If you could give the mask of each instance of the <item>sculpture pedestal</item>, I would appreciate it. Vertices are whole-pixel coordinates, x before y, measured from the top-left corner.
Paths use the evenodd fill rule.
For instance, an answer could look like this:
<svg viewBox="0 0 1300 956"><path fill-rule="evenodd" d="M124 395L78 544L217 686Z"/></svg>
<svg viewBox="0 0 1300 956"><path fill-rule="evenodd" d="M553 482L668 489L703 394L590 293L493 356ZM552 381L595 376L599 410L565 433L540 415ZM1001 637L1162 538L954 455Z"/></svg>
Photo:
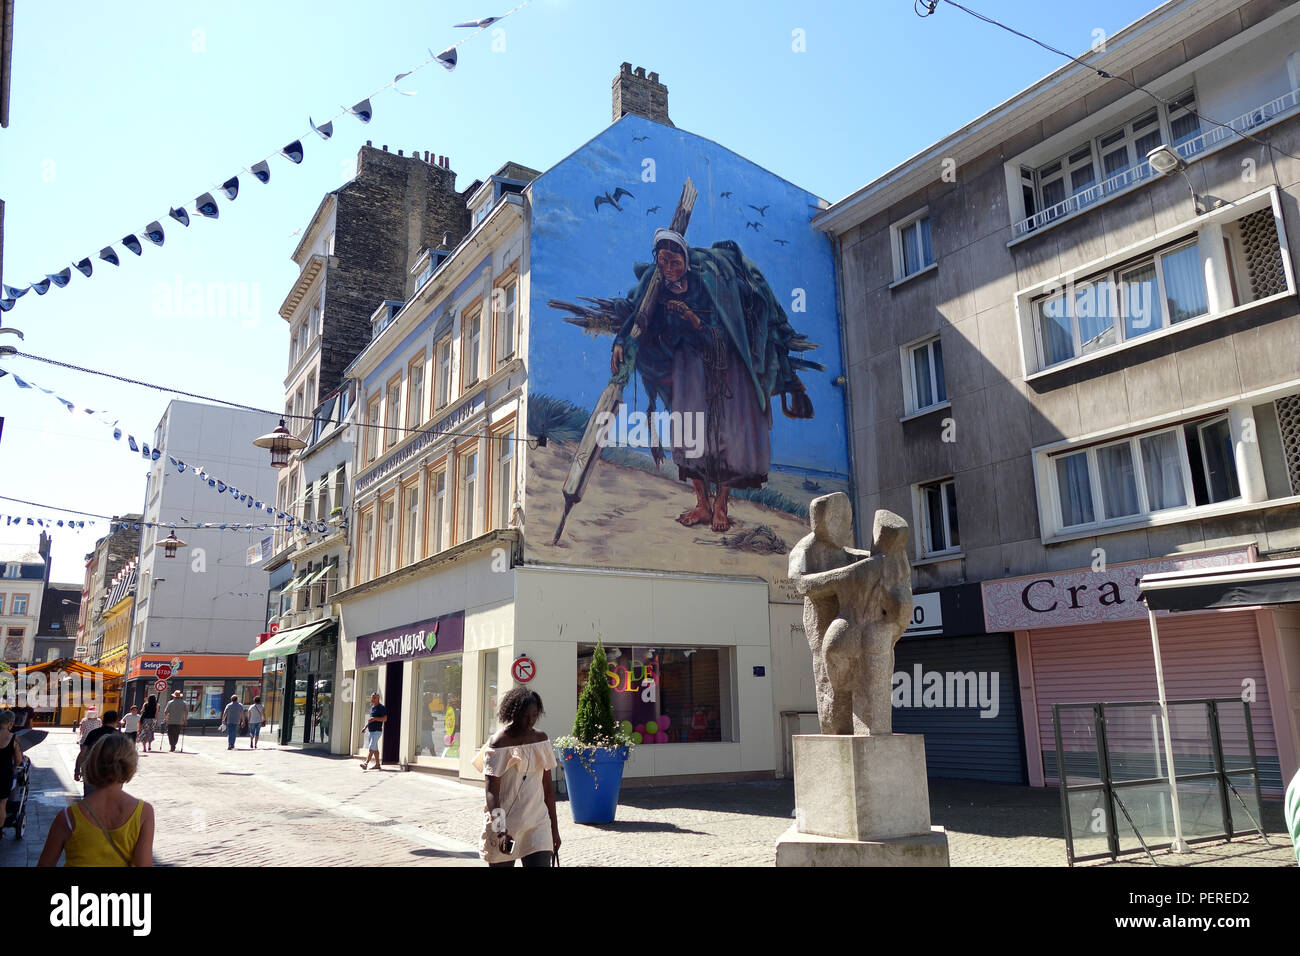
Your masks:
<svg viewBox="0 0 1300 956"><path fill-rule="evenodd" d="M798 735L793 738L796 825L777 842L777 865L948 866L947 836L942 827L931 827L923 736L894 734L885 736L841 735Z"/></svg>

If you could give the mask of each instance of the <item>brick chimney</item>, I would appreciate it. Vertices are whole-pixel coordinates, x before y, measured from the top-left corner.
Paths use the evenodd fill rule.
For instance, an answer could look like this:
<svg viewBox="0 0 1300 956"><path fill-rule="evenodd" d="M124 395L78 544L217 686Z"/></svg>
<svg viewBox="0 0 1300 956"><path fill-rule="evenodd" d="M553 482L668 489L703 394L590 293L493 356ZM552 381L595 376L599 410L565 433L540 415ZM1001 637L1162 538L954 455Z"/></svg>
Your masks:
<svg viewBox="0 0 1300 956"><path fill-rule="evenodd" d="M638 115L665 125L672 126L668 111L668 90L659 80L658 74L654 72L647 74L643 67L638 67L634 70L630 63L624 62L612 83L612 121L616 122L624 116L630 114Z"/></svg>

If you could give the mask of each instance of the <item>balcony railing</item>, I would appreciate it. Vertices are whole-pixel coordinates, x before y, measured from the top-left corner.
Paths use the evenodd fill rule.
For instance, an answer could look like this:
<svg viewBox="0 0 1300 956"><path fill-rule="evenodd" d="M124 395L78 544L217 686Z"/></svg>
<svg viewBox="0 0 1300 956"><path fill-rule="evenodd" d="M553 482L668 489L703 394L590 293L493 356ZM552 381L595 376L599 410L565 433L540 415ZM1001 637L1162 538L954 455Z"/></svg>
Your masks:
<svg viewBox="0 0 1300 956"><path fill-rule="evenodd" d="M1107 179L1089 186L1064 200L1016 223L1013 228L1013 240L1022 238L1039 229L1128 189L1154 176L1149 164L1143 159ZM1195 161L1233 136L1233 132L1245 133L1269 124L1296 109L1300 102L1300 90L1293 90L1235 118L1224 126L1215 125L1208 130L1174 145L1174 150L1187 162Z"/></svg>

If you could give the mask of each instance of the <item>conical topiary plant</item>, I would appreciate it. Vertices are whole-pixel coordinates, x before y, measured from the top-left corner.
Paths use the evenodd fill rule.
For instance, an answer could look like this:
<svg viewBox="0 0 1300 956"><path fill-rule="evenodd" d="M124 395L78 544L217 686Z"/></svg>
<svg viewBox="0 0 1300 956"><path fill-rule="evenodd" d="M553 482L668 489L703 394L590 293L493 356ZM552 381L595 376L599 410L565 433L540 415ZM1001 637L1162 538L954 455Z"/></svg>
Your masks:
<svg viewBox="0 0 1300 956"><path fill-rule="evenodd" d="M615 722L610 689L607 676L607 659L602 643L598 639L586 683L579 697L573 728L573 736L583 744L598 746L608 746L619 732Z"/></svg>

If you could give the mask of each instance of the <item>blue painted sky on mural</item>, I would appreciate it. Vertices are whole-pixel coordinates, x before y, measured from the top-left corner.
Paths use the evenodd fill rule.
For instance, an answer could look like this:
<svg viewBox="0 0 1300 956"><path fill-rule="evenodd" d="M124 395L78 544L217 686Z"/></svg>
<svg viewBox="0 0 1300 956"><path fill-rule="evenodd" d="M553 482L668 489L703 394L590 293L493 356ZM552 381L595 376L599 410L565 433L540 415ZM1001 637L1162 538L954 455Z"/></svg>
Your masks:
<svg viewBox="0 0 1300 956"><path fill-rule="evenodd" d="M609 125L611 80L623 60L658 71L668 86L673 120L828 200L843 196L1062 65L1059 58L947 7L925 21L914 16L912 0L828 0L819 3L665 0L653 5L572 0L537 0L504 24L505 49L494 53L489 32L465 44L454 74L430 66L402 84L418 96L381 95L369 126L345 117L328 143L309 136L301 167L275 158L267 187L249 180L218 221L168 230L167 245L37 299L31 293L2 323L24 329L30 351L273 409L282 407L288 330L276 311L297 274L289 256L323 194L350 177L357 149L364 141L449 155L462 188L512 159L545 170ZM479 1L379 0L363 5L347 0L100 4L17 0L11 126L0 132L0 194L6 201L4 282L25 285L136 230L304 132L309 113L319 121L466 34L450 24L510 9ZM70 416L50 397L0 384L0 493L105 514L141 508L147 467L86 416ZM1086 4L1045 4L1038 0L970 0L971 6L1074 52L1086 51L1098 30L1112 33L1156 7L1156 0L1099 0ZM8 366L79 404L108 408L138 434L151 432L169 399L165 395L13 359ZM97 533L55 535L55 579L77 581ZM177 289L193 283L237 289L235 306L192 314ZM795 29L806 31L806 53L790 48ZM36 542L3 530L0 544ZM629 270L610 289L625 292Z"/></svg>
<svg viewBox="0 0 1300 956"><path fill-rule="evenodd" d="M773 416L772 462L844 473L847 467L842 390L831 383L841 372L832 252L829 240L808 224L818 198L704 138L632 116L624 118L533 183L534 223L531 254L530 388L590 409L609 379L610 336L593 336L563 320L564 313L546 306L551 298L577 303L581 296L624 297L636 283L632 265L650 261L654 230L668 225L688 175L700 193L686 234L689 245L706 247L722 240L734 240L764 275L795 330L822 346L803 355L828 367L826 372L800 371L816 413L812 420L788 420L776 409ZM607 203L595 209L594 198L621 186L634 195L621 197L619 211ZM647 395L639 386L625 390L624 399L634 411L647 409ZM792 311L797 289L804 291L806 312ZM642 181L646 169L653 169L654 181Z"/></svg>

